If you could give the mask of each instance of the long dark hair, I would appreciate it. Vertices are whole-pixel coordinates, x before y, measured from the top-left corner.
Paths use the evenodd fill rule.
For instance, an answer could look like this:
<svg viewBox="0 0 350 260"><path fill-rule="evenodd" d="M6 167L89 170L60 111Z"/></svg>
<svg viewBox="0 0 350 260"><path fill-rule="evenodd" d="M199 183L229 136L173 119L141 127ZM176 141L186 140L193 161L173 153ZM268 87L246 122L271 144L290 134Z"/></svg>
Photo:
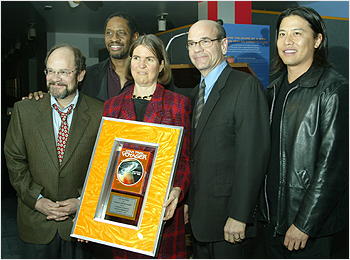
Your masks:
<svg viewBox="0 0 350 260"><path fill-rule="evenodd" d="M322 34L322 41L320 45L315 49L313 63L321 66L325 66L329 65L327 58L328 54L328 39L327 34L326 27L322 19L318 13L314 9L306 7L292 7L294 8L289 8L283 11L278 18L276 28L275 44L276 48L276 54L275 58L273 62L273 67L272 74L278 73L286 68L286 66L281 59L278 54L277 45L278 35L281 23L284 18L292 15L296 15L304 19L308 22L310 26L313 31L315 38L318 34Z"/></svg>

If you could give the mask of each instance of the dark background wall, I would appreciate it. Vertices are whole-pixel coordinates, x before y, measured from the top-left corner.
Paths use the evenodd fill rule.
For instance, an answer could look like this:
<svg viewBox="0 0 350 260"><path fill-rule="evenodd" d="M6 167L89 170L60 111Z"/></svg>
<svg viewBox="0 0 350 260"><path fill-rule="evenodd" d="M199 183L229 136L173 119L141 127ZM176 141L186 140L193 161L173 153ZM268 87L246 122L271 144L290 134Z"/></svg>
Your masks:
<svg viewBox="0 0 350 260"><path fill-rule="evenodd" d="M43 72L45 68L43 61L46 55L46 24L44 20L28 2L18 2L11 4L1 2L1 97L1 142L2 148L10 117L11 109L14 103L22 98L21 97L27 95L30 89L35 90L41 90L45 89L45 80ZM2 161L1 168L1 182L2 196L7 196L12 194L13 190L9 183L7 171L4 156L2 151L1 156ZM36 36L27 35L31 24L35 24L36 30Z"/></svg>

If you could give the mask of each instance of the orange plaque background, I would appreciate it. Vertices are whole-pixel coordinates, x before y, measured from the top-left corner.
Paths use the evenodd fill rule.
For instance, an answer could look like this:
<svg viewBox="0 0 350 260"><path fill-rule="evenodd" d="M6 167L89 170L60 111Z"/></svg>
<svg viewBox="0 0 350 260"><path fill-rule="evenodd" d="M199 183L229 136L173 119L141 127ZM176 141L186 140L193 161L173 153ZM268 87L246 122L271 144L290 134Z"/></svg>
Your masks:
<svg viewBox="0 0 350 260"><path fill-rule="evenodd" d="M71 236L112 246L148 255L154 256L161 231L164 210L163 205L169 193L173 173L175 172L177 153L180 148L182 133L182 127L143 123L134 121L122 120L103 117L86 179L80 207L76 217ZM142 142L155 143L159 144L154 167L149 186L147 199L145 203L142 220L139 229L134 229L101 222L94 219L96 209L103 184L114 142L116 138L123 138Z"/></svg>

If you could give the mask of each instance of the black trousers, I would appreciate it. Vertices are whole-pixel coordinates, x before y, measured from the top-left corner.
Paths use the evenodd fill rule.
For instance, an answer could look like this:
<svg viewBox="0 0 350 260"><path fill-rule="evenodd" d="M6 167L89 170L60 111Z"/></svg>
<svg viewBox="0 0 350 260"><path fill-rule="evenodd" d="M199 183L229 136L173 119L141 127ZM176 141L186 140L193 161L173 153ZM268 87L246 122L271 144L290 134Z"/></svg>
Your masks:
<svg viewBox="0 0 350 260"><path fill-rule="evenodd" d="M304 249L290 251L283 245L284 239L284 235L273 236L274 230L274 225L265 225L263 232L263 237L264 245L266 252L266 257L276 259L302 259L327 258L331 258L331 250L333 238L332 236L328 236L319 238L309 238Z"/></svg>
<svg viewBox="0 0 350 260"><path fill-rule="evenodd" d="M21 241L23 249L23 258L30 259L59 259L57 258L66 259L76 259L89 258L89 250L86 249L87 244L74 241L70 242L62 239L57 233L53 240L47 244L37 244L29 243Z"/></svg>
<svg viewBox="0 0 350 260"><path fill-rule="evenodd" d="M208 242L199 242L194 239L193 244L193 258L198 259L229 259L236 258L240 259L245 258L249 258L249 244L251 240L248 238L239 243L233 244L226 241Z"/></svg>

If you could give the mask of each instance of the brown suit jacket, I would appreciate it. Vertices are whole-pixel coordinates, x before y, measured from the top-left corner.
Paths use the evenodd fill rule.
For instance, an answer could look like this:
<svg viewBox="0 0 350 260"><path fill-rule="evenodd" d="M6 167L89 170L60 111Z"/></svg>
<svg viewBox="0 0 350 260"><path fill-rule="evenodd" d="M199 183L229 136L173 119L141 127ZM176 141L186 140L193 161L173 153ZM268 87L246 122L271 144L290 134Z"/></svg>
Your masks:
<svg viewBox="0 0 350 260"><path fill-rule="evenodd" d="M17 192L18 201L17 220L19 235L25 242L40 244L47 244L52 240L57 232L64 239L69 241L73 216L64 221L57 222L53 220L46 220L46 216L34 209L39 194L53 201L60 201L80 196L99 126L103 108L103 103L80 93L77 105L74 111L70 133L62 165L58 163L53 127L52 111L50 105L50 96L46 95L40 101L30 100L25 100L15 103L14 110L5 140L4 150L11 183Z"/></svg>

